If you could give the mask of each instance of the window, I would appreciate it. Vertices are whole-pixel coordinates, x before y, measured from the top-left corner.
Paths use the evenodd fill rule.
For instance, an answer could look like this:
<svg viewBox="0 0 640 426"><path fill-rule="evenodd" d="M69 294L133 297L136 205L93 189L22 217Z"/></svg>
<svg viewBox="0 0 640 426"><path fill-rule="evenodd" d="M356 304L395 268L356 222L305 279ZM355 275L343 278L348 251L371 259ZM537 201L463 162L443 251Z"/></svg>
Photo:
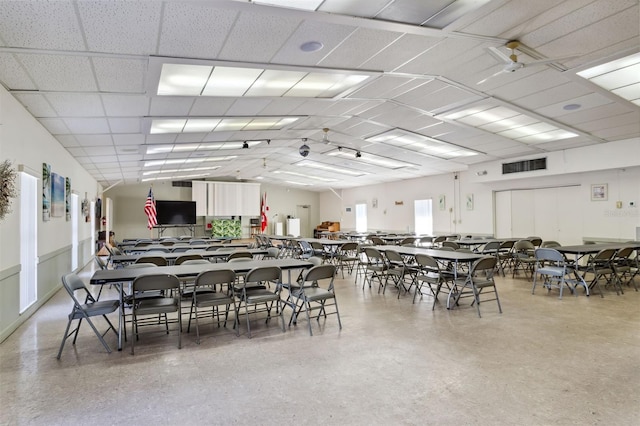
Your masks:
<svg viewBox="0 0 640 426"><path fill-rule="evenodd" d="M20 176L20 259L21 263L20 284L20 306L19 310L21 314L37 301L37 233L38 199L37 178L21 171Z"/></svg>
<svg viewBox="0 0 640 426"><path fill-rule="evenodd" d="M414 200L414 210L415 232L418 235L433 235L432 199L427 199L425 200Z"/></svg>
<svg viewBox="0 0 640 426"><path fill-rule="evenodd" d="M356 232L367 232L367 208L366 202L362 204L355 204L356 220Z"/></svg>

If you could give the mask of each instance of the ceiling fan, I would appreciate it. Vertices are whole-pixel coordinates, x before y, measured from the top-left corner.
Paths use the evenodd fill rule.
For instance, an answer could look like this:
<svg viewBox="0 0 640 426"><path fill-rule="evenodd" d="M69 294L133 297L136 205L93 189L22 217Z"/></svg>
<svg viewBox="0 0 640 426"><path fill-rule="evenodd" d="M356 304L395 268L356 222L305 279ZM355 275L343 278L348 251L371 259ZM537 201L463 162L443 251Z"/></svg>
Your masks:
<svg viewBox="0 0 640 426"><path fill-rule="evenodd" d="M507 55L499 49L495 47L487 47L488 52L498 60L503 63L502 69L477 83L478 84L482 84L492 78L504 73L512 73L522 68L549 64L577 57L576 55L566 57L550 59L538 60L526 63L518 61L518 57L515 51L522 45L518 40L513 40L506 43L505 47L511 51L511 55Z"/></svg>

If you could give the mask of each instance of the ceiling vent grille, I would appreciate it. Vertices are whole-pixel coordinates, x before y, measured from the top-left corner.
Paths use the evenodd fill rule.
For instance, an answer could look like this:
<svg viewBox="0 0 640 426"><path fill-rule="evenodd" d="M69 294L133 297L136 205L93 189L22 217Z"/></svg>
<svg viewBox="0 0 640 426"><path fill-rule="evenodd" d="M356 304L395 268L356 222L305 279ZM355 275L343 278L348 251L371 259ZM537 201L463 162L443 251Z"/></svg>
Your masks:
<svg viewBox="0 0 640 426"><path fill-rule="evenodd" d="M502 175L516 173L539 170L547 170L546 157L536 159L526 160L502 164Z"/></svg>
<svg viewBox="0 0 640 426"><path fill-rule="evenodd" d="M172 186L175 187L192 187L192 182L190 181L172 181Z"/></svg>

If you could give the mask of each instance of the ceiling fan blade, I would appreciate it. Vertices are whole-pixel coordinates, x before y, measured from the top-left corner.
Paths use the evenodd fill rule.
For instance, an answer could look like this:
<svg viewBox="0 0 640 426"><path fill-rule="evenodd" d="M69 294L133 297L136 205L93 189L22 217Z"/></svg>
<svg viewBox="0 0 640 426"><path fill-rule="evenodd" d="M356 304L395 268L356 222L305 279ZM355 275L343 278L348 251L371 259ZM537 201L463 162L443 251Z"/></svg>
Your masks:
<svg viewBox="0 0 640 426"><path fill-rule="evenodd" d="M551 63L556 63L577 58L580 55L571 55L573 56L569 56L556 58L542 60L538 60L525 63L524 65L528 67L533 66L550 64Z"/></svg>
<svg viewBox="0 0 640 426"><path fill-rule="evenodd" d="M499 61L503 63L511 63L512 61L509 56L502 52L502 51L495 47L487 47L486 50Z"/></svg>
<svg viewBox="0 0 640 426"><path fill-rule="evenodd" d="M499 75L500 74L504 73L504 70L502 69L497 72L482 80L476 83L478 85L482 84L491 79Z"/></svg>

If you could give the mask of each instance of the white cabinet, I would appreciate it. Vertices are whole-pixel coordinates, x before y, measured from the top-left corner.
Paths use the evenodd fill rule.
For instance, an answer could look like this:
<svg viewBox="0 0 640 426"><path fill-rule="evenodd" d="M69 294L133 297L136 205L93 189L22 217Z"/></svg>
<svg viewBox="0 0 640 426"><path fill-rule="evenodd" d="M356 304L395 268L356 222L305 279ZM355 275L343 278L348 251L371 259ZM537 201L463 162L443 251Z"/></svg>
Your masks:
<svg viewBox="0 0 640 426"><path fill-rule="evenodd" d="M192 201L196 201L196 216L216 216L220 217L235 216L250 216L254 217L260 215L260 184L233 182L197 181L192 181Z"/></svg>
<svg viewBox="0 0 640 426"><path fill-rule="evenodd" d="M296 237L300 237L300 219L298 218L288 218L287 221L287 235L290 235Z"/></svg>

